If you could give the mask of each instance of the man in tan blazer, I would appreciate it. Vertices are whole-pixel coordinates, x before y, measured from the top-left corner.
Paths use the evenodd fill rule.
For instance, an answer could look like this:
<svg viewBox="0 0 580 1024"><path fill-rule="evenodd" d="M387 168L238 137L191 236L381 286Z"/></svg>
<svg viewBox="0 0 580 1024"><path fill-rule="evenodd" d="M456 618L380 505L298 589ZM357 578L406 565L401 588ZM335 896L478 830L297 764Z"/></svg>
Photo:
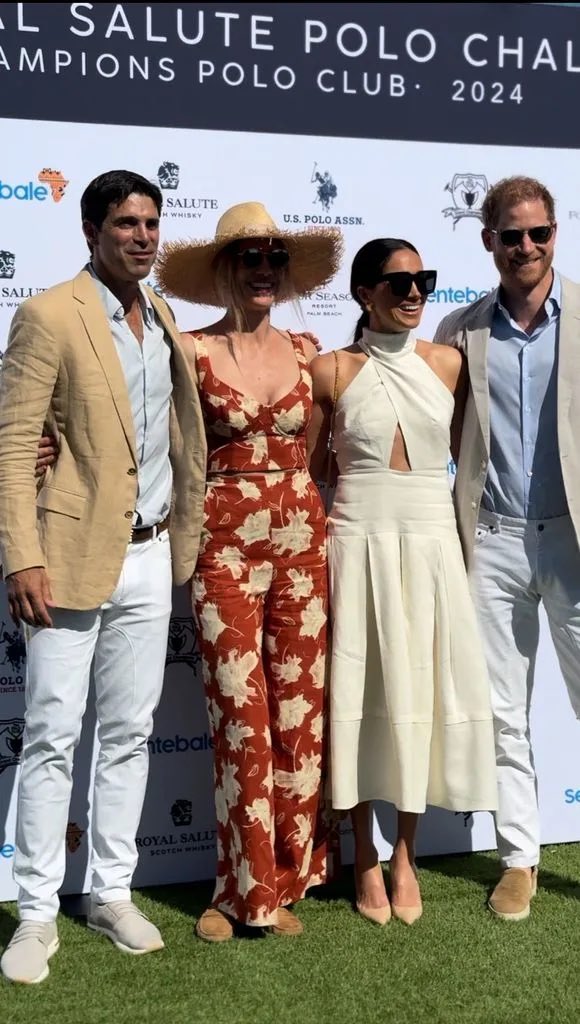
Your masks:
<svg viewBox="0 0 580 1024"><path fill-rule="evenodd" d="M495 724L499 795L496 830L503 873L488 903L497 916L515 921L527 917L537 882L540 841L536 784L529 730L529 713L539 632L538 607L543 603L573 710L580 717L580 380L577 367L580 349L580 287L555 272L552 265L557 227L553 197L542 183L524 176L502 180L489 191L483 206L482 244L493 256L500 278L500 287L467 307L444 318L433 340L456 346L466 353L470 378L455 485L458 522L486 646Z"/></svg>
<svg viewBox="0 0 580 1024"><path fill-rule="evenodd" d="M95 682L100 749L96 768L93 804L89 927L108 935L119 948L134 955L162 948L161 934L131 903L130 886L137 859L135 838L143 804L148 768L148 740L163 681L172 586L189 580L195 567L202 520L206 453L201 410L169 306L144 284L157 254L162 196L157 186L128 170L100 174L86 189L81 201L83 228L92 259L77 277L23 303L13 319L0 382L0 549L12 617L25 623L28 666L24 744L19 791L14 875L19 887L19 926L0 963L5 978L26 983L40 982L48 973L48 960L57 949L58 892L65 869L65 842L74 748L79 739L91 672ZM35 475L38 440L47 421L59 438L60 455L37 494Z"/></svg>

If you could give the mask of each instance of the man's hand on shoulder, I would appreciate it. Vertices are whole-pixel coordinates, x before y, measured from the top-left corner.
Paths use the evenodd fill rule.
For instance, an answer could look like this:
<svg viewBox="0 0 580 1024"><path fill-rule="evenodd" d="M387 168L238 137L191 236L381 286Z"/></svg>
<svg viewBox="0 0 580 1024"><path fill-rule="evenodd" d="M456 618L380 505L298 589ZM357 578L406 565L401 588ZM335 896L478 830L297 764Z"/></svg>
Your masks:
<svg viewBox="0 0 580 1024"><path fill-rule="evenodd" d="M25 569L14 573L7 577L6 584L10 616L17 626L24 622L31 626L37 626L52 627L53 623L48 609L54 607L48 575L43 567L38 566Z"/></svg>
<svg viewBox="0 0 580 1024"><path fill-rule="evenodd" d="M307 331L302 332L302 337L306 339L313 346L317 353L322 353L322 344L317 336L311 332Z"/></svg>

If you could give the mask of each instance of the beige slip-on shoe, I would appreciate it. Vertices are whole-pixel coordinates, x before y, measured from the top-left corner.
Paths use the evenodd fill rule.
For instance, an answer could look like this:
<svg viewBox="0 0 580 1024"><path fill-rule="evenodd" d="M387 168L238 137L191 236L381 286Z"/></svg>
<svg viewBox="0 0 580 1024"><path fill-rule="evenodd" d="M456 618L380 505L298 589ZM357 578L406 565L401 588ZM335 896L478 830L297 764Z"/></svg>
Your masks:
<svg viewBox="0 0 580 1024"><path fill-rule="evenodd" d="M503 871L501 878L494 890L488 902L489 909L498 917L504 920L517 921L525 919L530 915L530 899L536 894L538 870L535 866L530 874L526 868L511 867Z"/></svg>
<svg viewBox="0 0 580 1024"><path fill-rule="evenodd" d="M107 936L119 950L134 955L140 955L163 949L164 943L158 928L129 900L124 901L113 901L105 904L91 903L87 921L88 928Z"/></svg>
<svg viewBox="0 0 580 1024"><path fill-rule="evenodd" d="M41 922L26 920L19 924L0 961L0 968L3 975L8 981L25 984L36 984L42 982L49 974L48 960L58 951L59 943L56 924L52 922Z"/></svg>

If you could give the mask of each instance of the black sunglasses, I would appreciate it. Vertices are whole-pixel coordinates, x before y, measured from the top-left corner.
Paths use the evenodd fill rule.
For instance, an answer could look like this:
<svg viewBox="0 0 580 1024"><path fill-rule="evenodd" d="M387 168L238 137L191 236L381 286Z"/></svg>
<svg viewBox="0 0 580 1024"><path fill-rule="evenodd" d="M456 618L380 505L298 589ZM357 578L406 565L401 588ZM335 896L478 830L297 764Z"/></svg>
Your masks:
<svg viewBox="0 0 580 1024"><path fill-rule="evenodd" d="M257 248L248 248L236 254L245 267L249 269L259 267L264 259L266 259L271 269L279 269L288 265L289 259L289 254L287 250L282 248L270 250L266 252Z"/></svg>
<svg viewBox="0 0 580 1024"><path fill-rule="evenodd" d="M491 233L498 235L503 245L507 247L515 247L520 245L526 233L533 244L544 244L548 242L552 236L554 229L554 225L542 225L533 227L529 229L507 229L500 231L492 229Z"/></svg>
<svg viewBox="0 0 580 1024"><path fill-rule="evenodd" d="M386 282L389 284L391 291L394 296L403 298L409 295L413 284L415 284L419 292L422 296L426 296L435 290L437 278L437 272L432 270L423 270L414 274L407 272L388 272L384 274L379 278L377 283Z"/></svg>

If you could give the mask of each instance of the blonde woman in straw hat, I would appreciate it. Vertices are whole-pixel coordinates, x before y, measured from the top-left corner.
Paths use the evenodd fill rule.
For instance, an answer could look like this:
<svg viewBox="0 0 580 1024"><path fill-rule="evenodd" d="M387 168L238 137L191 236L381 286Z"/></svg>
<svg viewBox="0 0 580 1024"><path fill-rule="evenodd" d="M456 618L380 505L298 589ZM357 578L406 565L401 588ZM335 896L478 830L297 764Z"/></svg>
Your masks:
<svg viewBox="0 0 580 1024"><path fill-rule="evenodd" d="M303 925L289 908L325 876L326 846L317 834L320 807L327 596L324 509L307 467L305 435L312 407L312 385L309 364L318 352L309 339L274 327L269 316L274 304L302 297L335 276L342 250L341 235L332 229L291 234L280 230L261 203L249 202L232 207L221 218L213 241L166 243L161 253L157 277L165 294L200 305L225 308L223 317L208 326L181 335L202 400L208 443L207 487L201 552L192 584L215 761L215 786L218 829L218 871L212 906L197 922L197 935L211 942L231 939L234 923L270 928L277 934L300 934Z"/></svg>

